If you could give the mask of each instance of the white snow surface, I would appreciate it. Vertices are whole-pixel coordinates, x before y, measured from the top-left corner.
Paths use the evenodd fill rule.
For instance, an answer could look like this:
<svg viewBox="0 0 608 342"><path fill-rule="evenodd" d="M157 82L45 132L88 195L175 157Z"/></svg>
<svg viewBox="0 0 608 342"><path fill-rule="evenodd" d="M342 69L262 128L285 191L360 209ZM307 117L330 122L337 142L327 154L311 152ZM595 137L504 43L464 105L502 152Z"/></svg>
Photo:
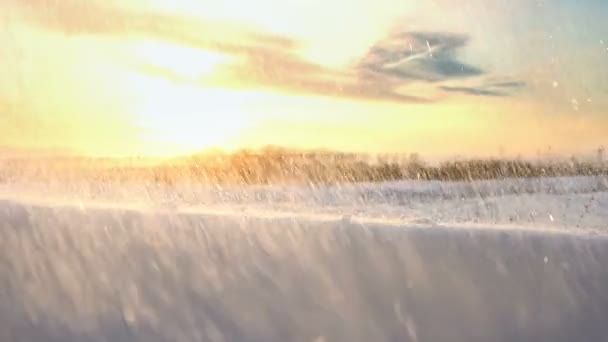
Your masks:
<svg viewBox="0 0 608 342"><path fill-rule="evenodd" d="M439 182L404 182L334 186L292 186L220 187L197 184L176 185L87 183L55 184L16 183L0 185L0 341L120 341L271 341L464 341L605 341L608 334L608 181L600 176L575 178L523 179L455 183Z"/></svg>
<svg viewBox="0 0 608 342"><path fill-rule="evenodd" d="M361 183L329 186L321 185L301 185L225 186L191 183L169 185L138 183L118 184L106 183L24 183L0 184L0 198L23 202L86 207L113 207L140 210L165 211L206 214L241 215L272 217L291 217L325 219L346 219L361 222L376 222L397 224L488 226L505 226L534 229L601 230L608 228L608 176L574 177L494 180L468 182L406 181L375 183Z"/></svg>

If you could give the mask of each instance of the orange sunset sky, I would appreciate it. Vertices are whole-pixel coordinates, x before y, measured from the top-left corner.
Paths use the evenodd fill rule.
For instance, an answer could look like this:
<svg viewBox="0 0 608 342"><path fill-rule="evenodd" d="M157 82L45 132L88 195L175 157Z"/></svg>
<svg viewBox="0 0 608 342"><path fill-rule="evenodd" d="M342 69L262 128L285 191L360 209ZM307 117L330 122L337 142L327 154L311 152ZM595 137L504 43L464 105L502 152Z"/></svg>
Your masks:
<svg viewBox="0 0 608 342"><path fill-rule="evenodd" d="M215 146L226 149L272 144L303 148L321 148L366 152L418 152L426 156L473 155L496 155L500 149L508 154L532 154L549 146L558 153L586 153L608 142L608 2L602 0L576 1L480 0L459 1L361 0L223 0L3 0L0 19L0 147L39 150L68 150L93 155L175 155Z"/></svg>

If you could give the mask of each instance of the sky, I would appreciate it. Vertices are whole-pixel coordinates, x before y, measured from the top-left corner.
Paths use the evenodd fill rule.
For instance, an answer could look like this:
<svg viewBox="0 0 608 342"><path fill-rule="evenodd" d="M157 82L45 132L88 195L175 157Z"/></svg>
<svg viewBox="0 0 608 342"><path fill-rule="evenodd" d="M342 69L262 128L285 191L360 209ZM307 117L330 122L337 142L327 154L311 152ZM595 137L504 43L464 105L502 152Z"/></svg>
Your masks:
<svg viewBox="0 0 608 342"><path fill-rule="evenodd" d="M589 152L608 142L608 2L601 0L572 1L564 0L431 0L427 1L399 0L223 0L4 0L0 20L0 146L17 149L71 151L93 155L176 155L213 147L228 149L274 145L301 148L319 148L372 153L417 153L434 158L457 156L533 155L546 150L566 155Z"/></svg>

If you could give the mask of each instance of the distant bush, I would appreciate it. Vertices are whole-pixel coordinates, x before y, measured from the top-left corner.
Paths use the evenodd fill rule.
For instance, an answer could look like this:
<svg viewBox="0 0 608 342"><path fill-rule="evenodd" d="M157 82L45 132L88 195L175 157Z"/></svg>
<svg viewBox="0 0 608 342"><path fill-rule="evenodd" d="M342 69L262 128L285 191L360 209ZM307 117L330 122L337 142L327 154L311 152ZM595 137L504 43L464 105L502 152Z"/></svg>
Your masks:
<svg viewBox="0 0 608 342"><path fill-rule="evenodd" d="M108 159L72 158L59 158L30 160L26 159L5 161L0 167L0 181L35 180L141 181L159 183L192 182L250 184L289 183L331 183L391 181L408 179L419 180L466 181L489 179L541 177L596 175L608 175L608 166L603 163L578 162L574 159L562 162L534 162L519 160L480 159L453 161L448 161L435 166L427 165L417 153L397 160L371 159L363 155L321 151L294 151L274 147L256 151L243 150L230 154L200 154L152 165L144 165L136 161L119 161Z"/></svg>

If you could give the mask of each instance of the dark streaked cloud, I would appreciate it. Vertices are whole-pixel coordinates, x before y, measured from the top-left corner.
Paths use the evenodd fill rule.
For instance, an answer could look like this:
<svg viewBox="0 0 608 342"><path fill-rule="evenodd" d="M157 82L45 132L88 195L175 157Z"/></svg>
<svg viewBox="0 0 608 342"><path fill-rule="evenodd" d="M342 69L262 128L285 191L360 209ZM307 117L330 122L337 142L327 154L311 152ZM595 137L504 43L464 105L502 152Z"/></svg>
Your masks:
<svg viewBox="0 0 608 342"><path fill-rule="evenodd" d="M499 88L505 88L514 89L521 88L526 86L526 83L522 81L505 81L503 82L490 83L489 85L492 87Z"/></svg>
<svg viewBox="0 0 608 342"><path fill-rule="evenodd" d="M453 92L466 94L470 95L481 96L502 97L511 96L518 90L526 86L526 83L521 81L504 80L502 81L487 81L479 85L453 86L449 86L445 85L439 86L440 89L447 92Z"/></svg>
<svg viewBox="0 0 608 342"><path fill-rule="evenodd" d="M471 95L482 96L495 96L499 97L508 95L507 93L495 90L479 88L472 87L456 86L440 86L439 89L450 92L457 92Z"/></svg>
<svg viewBox="0 0 608 342"><path fill-rule="evenodd" d="M379 75L407 81L411 80L420 81L435 82L481 75L483 71L477 67L459 61L456 54L457 50L466 46L469 38L465 35L447 32L396 32L385 39L375 44L361 60L358 67L363 75Z"/></svg>

